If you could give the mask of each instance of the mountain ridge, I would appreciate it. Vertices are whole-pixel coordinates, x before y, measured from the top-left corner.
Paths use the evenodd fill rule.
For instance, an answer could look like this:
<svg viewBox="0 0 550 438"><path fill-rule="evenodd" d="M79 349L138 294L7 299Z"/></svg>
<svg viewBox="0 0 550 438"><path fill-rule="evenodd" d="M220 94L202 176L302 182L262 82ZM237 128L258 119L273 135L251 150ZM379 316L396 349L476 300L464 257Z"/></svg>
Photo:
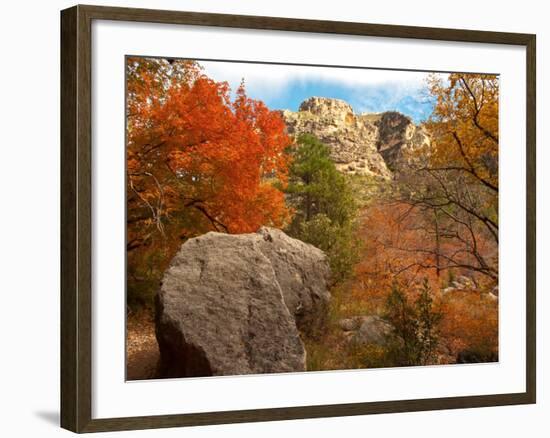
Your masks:
<svg viewBox="0 0 550 438"><path fill-rule="evenodd" d="M301 103L298 111L282 110L280 113L286 125L288 133L292 135L312 134L329 147L331 156L338 170L344 173L375 176L385 179L391 179L395 173L410 168L418 159L418 150L431 147L431 139L423 126L414 124L411 118L397 111L389 111L381 113L366 113L356 114L350 104L340 99L312 96Z"/></svg>

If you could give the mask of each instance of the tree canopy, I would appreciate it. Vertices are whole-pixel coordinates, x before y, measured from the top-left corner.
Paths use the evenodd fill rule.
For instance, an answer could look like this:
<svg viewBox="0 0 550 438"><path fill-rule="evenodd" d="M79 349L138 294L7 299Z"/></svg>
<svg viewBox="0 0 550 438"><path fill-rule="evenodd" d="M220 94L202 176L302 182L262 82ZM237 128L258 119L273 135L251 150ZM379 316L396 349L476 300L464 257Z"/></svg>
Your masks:
<svg viewBox="0 0 550 438"><path fill-rule="evenodd" d="M286 185L289 161L285 151L292 141L285 133L285 126L279 114L269 110L262 102L248 98L243 84L237 89L233 100L227 82L216 82L204 75L196 62L165 59L135 58L129 57L127 63L127 247L131 266L140 271L147 268L149 256L167 258L182 240L210 231L237 233L256 231L261 225L283 226L289 220L290 214L280 188ZM140 278L140 272L135 272L135 278Z"/></svg>
<svg viewBox="0 0 550 438"><path fill-rule="evenodd" d="M429 89L435 101L433 114L425 125L432 139L429 149L418 151L426 157L418 168L401 174L386 203L381 203L367 213L367 221L379 235L370 237L384 247L390 272L394 275L402 275L410 271L413 276L421 270L433 271L438 277L445 271L467 272L489 285L495 285L498 278L498 99L499 95L498 78L490 75L451 74L444 80L438 75L429 80Z"/></svg>

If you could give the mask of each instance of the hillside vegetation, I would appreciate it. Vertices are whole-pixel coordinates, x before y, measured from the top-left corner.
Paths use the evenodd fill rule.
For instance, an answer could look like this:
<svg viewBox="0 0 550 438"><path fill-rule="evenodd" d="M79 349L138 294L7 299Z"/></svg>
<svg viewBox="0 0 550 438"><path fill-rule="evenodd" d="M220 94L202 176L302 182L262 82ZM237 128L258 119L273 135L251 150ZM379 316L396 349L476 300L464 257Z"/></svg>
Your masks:
<svg viewBox="0 0 550 438"><path fill-rule="evenodd" d="M331 301L326 321L313 332L301 333L307 355L307 370L321 370L498 361L498 78L488 75L450 74L446 81L434 76L426 86L436 102L431 118L417 126L405 115L396 112L357 115L345 101L315 97L304 102L298 112L274 111L247 96L243 84L233 98L226 83L216 82L203 75L197 62L140 58L128 58L127 289L131 326L129 359L143 357L143 350L151 347L153 300L171 259L185 241L212 231L235 234L255 232L263 226L278 228L290 236L317 247L327 255L332 274L330 282ZM137 348L140 335L148 340L143 349Z"/></svg>

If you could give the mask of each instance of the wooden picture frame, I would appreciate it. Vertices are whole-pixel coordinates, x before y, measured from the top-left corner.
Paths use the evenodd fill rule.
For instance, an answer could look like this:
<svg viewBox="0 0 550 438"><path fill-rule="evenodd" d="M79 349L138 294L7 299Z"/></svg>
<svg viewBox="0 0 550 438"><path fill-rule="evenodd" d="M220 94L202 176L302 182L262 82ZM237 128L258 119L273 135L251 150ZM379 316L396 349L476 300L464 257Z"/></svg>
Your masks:
<svg viewBox="0 0 550 438"><path fill-rule="evenodd" d="M282 18L87 6L80 5L61 11L61 427L76 432L90 432L297 419L508 405L536 403L536 294L535 275L536 161L535 150L536 128L536 35L525 34L309 20ZM91 109L92 105L91 74L92 69L91 26L93 20L107 20L302 32L447 41L517 45L526 47L526 88L527 201L526 218L527 222L526 345L526 391L520 393L326 405L169 415L92 419L92 291L91 287L92 203Z"/></svg>

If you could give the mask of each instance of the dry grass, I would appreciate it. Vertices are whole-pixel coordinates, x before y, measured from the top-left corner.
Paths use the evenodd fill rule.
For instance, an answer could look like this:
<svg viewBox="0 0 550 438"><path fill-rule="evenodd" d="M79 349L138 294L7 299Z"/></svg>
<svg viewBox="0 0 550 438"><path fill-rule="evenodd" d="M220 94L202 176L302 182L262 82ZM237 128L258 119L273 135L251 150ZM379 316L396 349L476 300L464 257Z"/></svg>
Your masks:
<svg viewBox="0 0 550 438"><path fill-rule="evenodd" d="M381 299L374 294L369 296L354 292L351 282L347 282L332 290L332 297L328 323L324 335L316 339L305 339L304 342L307 353L307 371L377 368L388 366L385 349L376 345L360 346L350 340L350 334L342 330L338 324L341 319L364 315L375 314L379 313Z"/></svg>
<svg viewBox="0 0 550 438"><path fill-rule="evenodd" d="M389 290L380 283L355 277L332 290L332 298L329 316L324 334L315 339L304 338L304 342L307 353L307 370L312 371L354 369L389 367L393 366L385 348L376 345L360 346L350 341L350 333L342 330L338 324L341 319L363 315L382 314ZM440 363L454 363L457 352L463 349L482 350L492 349L498 343L498 303L487 299L487 296L475 291L457 291L438 300L444 313L441 329L449 352L437 361ZM154 378L159 354L155 333L153 314L149 309L129 314L127 322L127 380L137 380Z"/></svg>
<svg viewBox="0 0 550 438"><path fill-rule="evenodd" d="M390 288L382 282L365 280L365 276L355 276L347 282L332 290L332 297L330 315L324 335L317 339L304 341L307 353L307 370L312 371L390 367L395 366L386 349L377 345L359 346L350 341L349 335L340 328L338 323L341 319L364 315L382 315ZM478 291L469 290L465 291L457 291L436 299L436 306L444 313L440 328L441 351L437 353L436 364L455 364L457 355L460 351L468 350L478 352L486 355L492 351L498 351L498 302L489 299L487 295Z"/></svg>

